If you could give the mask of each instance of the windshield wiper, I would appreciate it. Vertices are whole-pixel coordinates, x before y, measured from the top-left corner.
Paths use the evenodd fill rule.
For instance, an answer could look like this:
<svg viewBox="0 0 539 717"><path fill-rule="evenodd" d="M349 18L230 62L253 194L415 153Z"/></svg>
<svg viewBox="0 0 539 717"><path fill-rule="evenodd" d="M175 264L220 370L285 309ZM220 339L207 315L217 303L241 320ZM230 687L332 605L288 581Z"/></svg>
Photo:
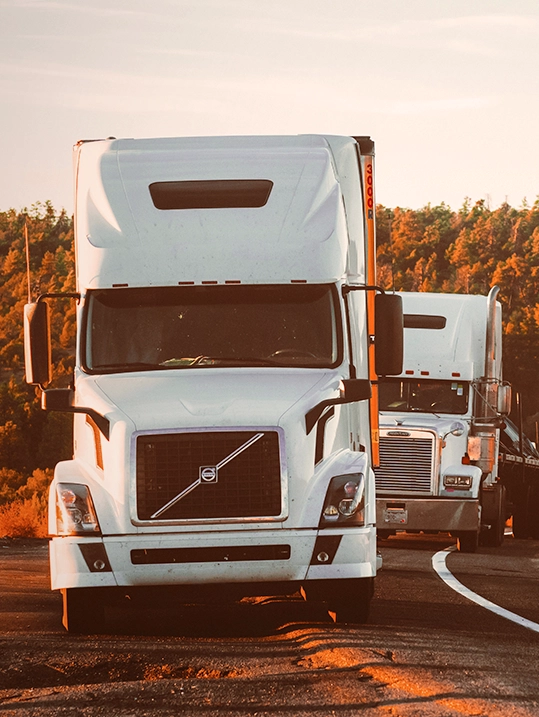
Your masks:
<svg viewBox="0 0 539 717"><path fill-rule="evenodd" d="M254 357L211 356L207 355L200 355L194 358L188 357L178 359L172 358L165 361L160 364L161 367L170 368L201 366L214 366L223 363L235 364L245 366L283 366L282 362L279 362L269 359Z"/></svg>
<svg viewBox="0 0 539 717"><path fill-rule="evenodd" d="M254 357L203 357L204 359L209 358L212 360L221 361L229 363L237 363L243 365L278 366L282 366L282 362L277 362L271 359L260 358Z"/></svg>
<svg viewBox="0 0 539 717"><path fill-rule="evenodd" d="M129 370L158 369L163 368L159 364L146 362L124 362L126 363L104 364L96 365L92 366L92 370L96 371L101 370L111 370L116 369L121 371L124 370L128 371Z"/></svg>

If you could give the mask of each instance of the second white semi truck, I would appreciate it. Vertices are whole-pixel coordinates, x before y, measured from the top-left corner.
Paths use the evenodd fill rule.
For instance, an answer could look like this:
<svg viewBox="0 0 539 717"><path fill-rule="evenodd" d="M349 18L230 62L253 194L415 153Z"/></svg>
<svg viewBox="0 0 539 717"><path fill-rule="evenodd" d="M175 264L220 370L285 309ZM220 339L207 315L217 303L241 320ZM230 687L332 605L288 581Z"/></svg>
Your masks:
<svg viewBox="0 0 539 717"><path fill-rule="evenodd" d="M370 397L375 376L402 372L402 307L400 297L380 293L375 286L373 143L369 138L309 135L276 137L220 137L104 140L79 142L74 153L76 197L75 225L78 327L76 365L71 389L52 388L47 314L55 296L43 296L25 308L26 378L41 389L44 409L74 412L74 456L57 465L50 495L50 556L52 589L62 591L65 628L76 631L95 631L103 623L107 602L126 593L132 600L151 591L155 602L172 589L178 601L302 591L306 599L323 600L339 620L362 622L367 616L377 567L373 457L377 447L377 406Z"/></svg>
<svg viewBox="0 0 539 717"><path fill-rule="evenodd" d="M456 537L459 550L474 552L480 540L487 545L499 545L503 539L506 515L505 491L498 474L499 430L502 417L510 411L510 388L502 380L502 343L501 306L497 301L498 287L493 287L488 296L427 293L402 293L404 317L404 366L400 376L380 380L380 465L376 470L378 536L385 538L398 531L435 533L449 532Z"/></svg>

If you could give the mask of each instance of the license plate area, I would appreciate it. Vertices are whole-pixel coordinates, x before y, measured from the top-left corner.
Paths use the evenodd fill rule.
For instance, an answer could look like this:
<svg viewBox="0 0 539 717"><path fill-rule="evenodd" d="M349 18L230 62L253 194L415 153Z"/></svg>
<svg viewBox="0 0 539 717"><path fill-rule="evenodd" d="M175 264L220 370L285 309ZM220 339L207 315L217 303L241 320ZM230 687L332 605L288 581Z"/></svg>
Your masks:
<svg viewBox="0 0 539 717"><path fill-rule="evenodd" d="M384 523L391 525L406 525L408 521L408 510L404 507L391 507L389 506L384 509Z"/></svg>

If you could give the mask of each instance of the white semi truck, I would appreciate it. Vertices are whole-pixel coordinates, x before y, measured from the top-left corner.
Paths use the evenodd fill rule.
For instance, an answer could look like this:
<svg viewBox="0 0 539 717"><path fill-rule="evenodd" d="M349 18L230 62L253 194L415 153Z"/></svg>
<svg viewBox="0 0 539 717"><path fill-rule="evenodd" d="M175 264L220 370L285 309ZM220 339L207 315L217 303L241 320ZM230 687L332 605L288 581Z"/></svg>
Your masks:
<svg viewBox="0 0 539 717"><path fill-rule="evenodd" d="M71 388L51 388L49 305L56 295L43 295L25 307L26 381L42 388L42 408L74 413L74 457L57 465L50 493L50 562L52 589L63 592L63 625L74 632L102 628L107 606L117 595L142 596L150 591L155 601L172 591L178 601L302 592L305 598L324 601L338 620L361 622L367 618L377 566L372 436L377 439L377 405L371 400L371 385L377 374L399 374L402 367L402 304L399 297L376 290L374 271L373 143L368 137L306 136L113 139L80 142L74 149L76 198L75 229L78 328L76 364ZM373 359L375 339L380 350Z"/></svg>
<svg viewBox="0 0 539 717"><path fill-rule="evenodd" d="M497 301L498 287L493 287L488 296L424 293L402 293L404 317L404 367L400 377L380 379L380 465L376 470L377 506L377 524L380 538L388 537L398 530L433 533L449 532L457 538L458 549L467 552L476 551L479 540L486 545L499 545L503 539L505 520L505 491L498 474L499 430L502 418L510 409L510 387L502 380L502 347L501 306Z"/></svg>

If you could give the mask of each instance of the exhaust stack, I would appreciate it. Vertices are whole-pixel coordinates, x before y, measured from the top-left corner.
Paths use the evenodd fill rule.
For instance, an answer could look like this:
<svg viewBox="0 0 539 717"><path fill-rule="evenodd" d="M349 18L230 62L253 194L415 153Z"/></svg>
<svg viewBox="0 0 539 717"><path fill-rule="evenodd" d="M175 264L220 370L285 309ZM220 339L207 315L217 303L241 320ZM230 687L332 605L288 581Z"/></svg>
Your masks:
<svg viewBox="0 0 539 717"><path fill-rule="evenodd" d="M487 303L487 324L486 328L484 376L475 383L475 399L474 416L472 428L473 435L470 440L471 444L475 443L475 451L479 458L476 463L487 476L486 482L497 460L496 447L499 414L498 409L498 390L500 382L497 376L496 362L498 358L496 354L496 299L500 290L499 286L493 286L488 294Z"/></svg>

